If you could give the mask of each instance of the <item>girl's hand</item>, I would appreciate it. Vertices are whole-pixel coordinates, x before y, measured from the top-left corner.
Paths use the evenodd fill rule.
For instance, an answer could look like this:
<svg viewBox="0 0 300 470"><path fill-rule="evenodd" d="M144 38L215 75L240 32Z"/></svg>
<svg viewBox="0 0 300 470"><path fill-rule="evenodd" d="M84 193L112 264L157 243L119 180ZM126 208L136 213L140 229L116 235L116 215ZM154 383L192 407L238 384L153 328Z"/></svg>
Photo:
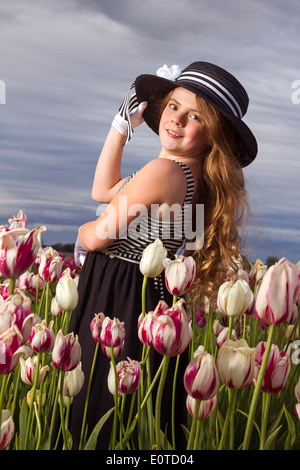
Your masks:
<svg viewBox="0 0 300 470"><path fill-rule="evenodd" d="M142 115L147 106L148 103L146 101L141 103L140 102L139 106L132 111L130 112L129 116L133 130L135 128L144 122ZM128 128L128 124L126 120L119 114L121 113L117 113L113 120L112 125L119 133L123 135L127 135Z"/></svg>

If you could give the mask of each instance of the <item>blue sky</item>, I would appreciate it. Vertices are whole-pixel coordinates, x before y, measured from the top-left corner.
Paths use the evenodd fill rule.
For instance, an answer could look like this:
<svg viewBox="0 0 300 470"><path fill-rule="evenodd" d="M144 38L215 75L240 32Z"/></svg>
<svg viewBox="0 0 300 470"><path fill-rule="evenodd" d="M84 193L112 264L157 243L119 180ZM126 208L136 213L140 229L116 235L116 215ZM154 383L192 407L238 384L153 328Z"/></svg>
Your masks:
<svg viewBox="0 0 300 470"><path fill-rule="evenodd" d="M108 129L128 88L136 76L142 73L154 73L162 64L185 66L196 60L206 60L227 68L243 83L250 97L250 105L245 120L257 137L259 148L258 158L245 171L252 215L247 228L251 260L271 256L286 257L293 262L300 260L300 209L299 198L300 164L299 152L300 94L294 86L300 86L300 38L299 29L300 7L298 0L185 0L151 0L144 2L137 0L30 0L3 0L0 6L1 29L0 34L0 80L6 84L6 102L0 108L0 224L6 224L8 219L21 209L27 214L29 228L44 224L48 229L43 235L44 245L75 242L78 226L95 217L97 205L90 197L94 169ZM125 150L123 165L124 176L139 168L157 155L159 148L157 137L145 126L140 126Z"/></svg>

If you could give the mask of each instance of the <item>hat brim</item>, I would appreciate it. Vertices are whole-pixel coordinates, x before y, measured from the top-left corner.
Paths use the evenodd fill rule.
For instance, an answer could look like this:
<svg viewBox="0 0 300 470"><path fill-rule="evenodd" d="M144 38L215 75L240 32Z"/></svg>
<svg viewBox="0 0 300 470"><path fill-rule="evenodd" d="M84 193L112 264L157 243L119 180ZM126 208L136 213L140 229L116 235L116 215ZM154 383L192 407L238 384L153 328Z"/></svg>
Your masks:
<svg viewBox="0 0 300 470"><path fill-rule="evenodd" d="M205 92L198 89L196 90L182 82L177 82L154 75L148 74L144 74L137 77L135 81L135 89L138 102L148 101L148 104L143 114L144 121L157 135L159 132L159 123L160 119L159 108L159 104L169 92L178 87L183 87L203 98L221 112L231 124L237 132L237 136L239 147L239 152L236 156L241 166L245 167L251 163L256 158L258 149L256 139L249 127L240 119L226 112L217 105Z"/></svg>

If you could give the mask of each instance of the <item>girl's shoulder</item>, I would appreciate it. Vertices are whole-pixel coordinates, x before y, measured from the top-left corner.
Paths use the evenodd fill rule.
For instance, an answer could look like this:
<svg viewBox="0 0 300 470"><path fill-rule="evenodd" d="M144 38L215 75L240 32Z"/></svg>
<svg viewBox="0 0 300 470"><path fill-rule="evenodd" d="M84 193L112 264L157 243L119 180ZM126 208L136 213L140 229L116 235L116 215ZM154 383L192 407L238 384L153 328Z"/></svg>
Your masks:
<svg viewBox="0 0 300 470"><path fill-rule="evenodd" d="M170 182L181 184L185 181L186 177L184 172L180 165L175 161L170 159L162 158L157 158L152 160L143 167L141 171L149 176L149 178L153 178L158 179L162 181L167 178Z"/></svg>

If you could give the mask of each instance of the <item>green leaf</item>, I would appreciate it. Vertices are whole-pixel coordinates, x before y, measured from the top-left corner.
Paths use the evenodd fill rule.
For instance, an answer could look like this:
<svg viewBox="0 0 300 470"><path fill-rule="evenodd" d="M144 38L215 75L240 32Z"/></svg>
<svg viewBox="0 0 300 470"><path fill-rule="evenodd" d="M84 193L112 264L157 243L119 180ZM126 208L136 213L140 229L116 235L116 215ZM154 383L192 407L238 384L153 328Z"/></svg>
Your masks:
<svg viewBox="0 0 300 470"><path fill-rule="evenodd" d="M288 435L285 442L284 449L285 450L292 450L294 442L295 442L296 438L296 427L294 421L291 416L290 414L284 406L284 411L286 418L288 426L288 431L289 429Z"/></svg>
<svg viewBox="0 0 300 470"><path fill-rule="evenodd" d="M20 410L19 419L19 450L24 450L26 434L26 432L28 421L28 416L29 412L26 397L25 397L22 402Z"/></svg>
<svg viewBox="0 0 300 470"><path fill-rule="evenodd" d="M277 438L278 433L282 426L281 424L280 426L271 433L266 440L264 447L264 450L273 450L276 438Z"/></svg>
<svg viewBox="0 0 300 470"><path fill-rule="evenodd" d="M98 436L103 426L111 414L114 410L114 406L104 415L103 415L94 428L84 448L84 450L95 450L97 442Z"/></svg>

